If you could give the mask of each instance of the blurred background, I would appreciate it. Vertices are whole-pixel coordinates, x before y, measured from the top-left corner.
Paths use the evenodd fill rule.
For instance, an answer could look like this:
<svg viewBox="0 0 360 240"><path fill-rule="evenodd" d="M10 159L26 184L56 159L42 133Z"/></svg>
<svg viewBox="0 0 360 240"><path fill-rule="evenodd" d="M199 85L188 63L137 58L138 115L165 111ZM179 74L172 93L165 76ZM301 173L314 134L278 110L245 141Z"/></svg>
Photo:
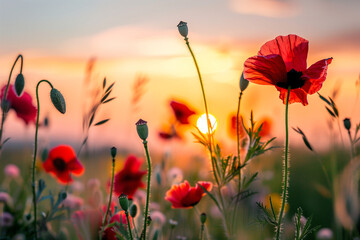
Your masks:
<svg viewBox="0 0 360 240"><path fill-rule="evenodd" d="M107 124L90 129L88 144L95 147L114 145L132 149L137 138L134 124L141 117L149 122L151 141L160 141L157 134L168 122L172 110L169 105L171 99L186 103L198 114L190 119L193 125L204 110L200 87L194 65L182 37L178 33L176 26L180 20L187 22L189 27L189 40L196 55L202 73L210 111L218 120L217 139L233 144L226 131L230 115L235 113L239 94L239 80L245 59L256 54L261 45L279 35L296 34L309 40L308 66L321 59L331 57L335 58L328 70L328 76L320 93L332 97L333 91L337 91L336 103L339 107L341 118L351 117L354 123L359 120L358 103L360 54L359 1L353 0L338 1L334 0L230 0L168 1L162 0L150 1L82 1L55 3L51 1L39 0L34 1L22 0L18 1L0 1L0 77L2 84L6 83L13 62L18 54L24 55L25 90L31 94L35 105L35 86L40 79L48 79L63 93L67 104L67 114L61 115L50 105L47 86L40 86L41 118L49 117L50 128L39 134L51 142L66 142L76 146L81 144L83 138L82 127L82 117L90 96L85 79L90 77L92 83L100 87L105 76L109 83L116 81L112 95L117 99L100 108L96 120L112 118ZM284 133L283 115L284 107L274 87L250 85L243 97L241 112L245 119L249 118L250 110L254 111L255 121L266 117L272 119L271 135L281 140ZM308 96L309 105L304 107L299 103L290 106L290 126L301 127L310 139L316 139L315 148L329 148L328 127L326 121L328 114L317 95ZM16 119L15 113L11 113L6 123L5 137L11 137L13 142L33 141L34 124L27 126ZM301 143L301 138L291 131L291 144ZM143 79L140 93L136 93L136 83ZM153 144L152 148L162 151L164 144ZM190 136L190 146L194 145ZM92 68L89 72L89 61Z"/></svg>

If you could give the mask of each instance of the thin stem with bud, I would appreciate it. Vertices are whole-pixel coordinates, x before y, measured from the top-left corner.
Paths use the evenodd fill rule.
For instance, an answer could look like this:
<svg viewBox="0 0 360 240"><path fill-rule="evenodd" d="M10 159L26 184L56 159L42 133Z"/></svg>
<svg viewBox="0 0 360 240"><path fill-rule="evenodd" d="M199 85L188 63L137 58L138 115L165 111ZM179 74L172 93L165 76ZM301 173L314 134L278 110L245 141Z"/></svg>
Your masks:
<svg viewBox="0 0 360 240"><path fill-rule="evenodd" d="M23 65L23 56L20 54L15 60L10 72L8 80L3 97L2 102L4 104L6 100L7 96L7 94L9 87L12 74L13 71L16 64L19 59L21 60L20 63L20 73L22 73ZM2 111L2 117L0 131L0 151L2 148L2 144L3 146L2 140L3 130L3 126L5 121L6 115L6 113L3 108Z"/></svg>

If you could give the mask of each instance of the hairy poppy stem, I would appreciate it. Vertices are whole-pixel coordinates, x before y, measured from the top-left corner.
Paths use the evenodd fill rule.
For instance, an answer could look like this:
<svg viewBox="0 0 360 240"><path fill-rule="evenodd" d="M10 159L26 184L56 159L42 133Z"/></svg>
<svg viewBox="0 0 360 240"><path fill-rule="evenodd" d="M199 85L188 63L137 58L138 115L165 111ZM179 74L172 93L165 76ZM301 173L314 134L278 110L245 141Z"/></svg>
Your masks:
<svg viewBox="0 0 360 240"><path fill-rule="evenodd" d="M282 199L282 203L278 219L278 222L276 232L276 239L278 240L280 239L281 225L282 220L286 202L287 198L288 178L288 171L289 173L288 164L288 147L289 139L288 134L289 136L288 129L288 111L289 99L290 91L291 87L289 87L287 93L286 103L285 114L285 146L284 167L284 171L283 186Z"/></svg>
<svg viewBox="0 0 360 240"><path fill-rule="evenodd" d="M214 175L216 181L219 186L219 182L220 183L218 178L214 160L213 159L212 146L211 131L211 123L209 117L208 109L207 104L204 87L202 78L198 64L194 54L190 46L190 44L187 37L185 37L185 41L191 55L193 59L197 72L201 87L203 98L205 109L207 121L208 133L207 133L209 144L209 148L211 161Z"/></svg>
<svg viewBox="0 0 360 240"><path fill-rule="evenodd" d="M114 181L114 177L115 161L115 157L113 157L112 160L112 176L111 187L110 192L109 201L106 212L105 216L103 220L103 224L102 233L104 230L105 226L107 223L107 217L110 209L112 198L113 189ZM102 239L102 235L101 233L100 239Z"/></svg>
<svg viewBox="0 0 360 240"><path fill-rule="evenodd" d="M13 71L16 64L19 59L21 60L20 63L21 63L20 68L20 73L22 73L23 65L23 57L20 53L16 59L11 69L8 80L5 91L3 96L2 103L4 104L6 100L7 96L8 89L9 87L12 74ZM3 108L2 111L2 117L0 131L0 150L2 149L2 145L3 145L2 141L3 127L5 121L6 115L6 113Z"/></svg>
<svg viewBox="0 0 360 240"><path fill-rule="evenodd" d="M148 217L149 204L150 194L150 189L151 171L151 162L148 150L147 141L145 140L144 139L143 143L146 154L148 165L148 172L147 189L147 195L145 208L144 231L144 240L146 240L146 232Z"/></svg>
<svg viewBox="0 0 360 240"><path fill-rule="evenodd" d="M133 240L132 232L131 229L131 225L129 217L129 215L128 211L125 211L125 214L127 219L129 235L131 240Z"/></svg>
<svg viewBox="0 0 360 240"><path fill-rule="evenodd" d="M53 88L53 87L51 83L47 80L42 80L40 81L39 81L36 87L37 110L37 117L35 135L35 140L33 157L32 168L32 191L33 195L34 215L34 229L35 239L38 239L37 232L37 206L37 201L35 181L36 158L37 154L37 148L38 130L39 122L40 104L38 92L39 85L43 82L45 82L49 84L52 90Z"/></svg>

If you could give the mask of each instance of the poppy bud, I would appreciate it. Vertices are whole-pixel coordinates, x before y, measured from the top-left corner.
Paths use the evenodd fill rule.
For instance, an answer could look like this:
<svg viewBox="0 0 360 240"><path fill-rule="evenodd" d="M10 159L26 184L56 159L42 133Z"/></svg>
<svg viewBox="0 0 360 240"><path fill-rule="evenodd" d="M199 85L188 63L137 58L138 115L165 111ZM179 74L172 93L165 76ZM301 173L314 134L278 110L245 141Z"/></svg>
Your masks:
<svg viewBox="0 0 360 240"><path fill-rule="evenodd" d="M22 75L21 73L17 75L15 82L15 89L17 96L19 96L20 97L23 92L25 83L23 73Z"/></svg>
<svg viewBox="0 0 360 240"><path fill-rule="evenodd" d="M112 158L115 158L117 153L117 148L116 147L112 147L110 151L111 153Z"/></svg>
<svg viewBox="0 0 360 240"><path fill-rule="evenodd" d="M241 92L242 92L248 87L249 81L246 79L244 77L243 72L240 79L240 84L239 82Z"/></svg>
<svg viewBox="0 0 360 240"><path fill-rule="evenodd" d="M11 104L10 103L10 102L4 99L3 99L1 103L1 107L3 112L7 113L10 109Z"/></svg>
<svg viewBox="0 0 360 240"><path fill-rule="evenodd" d="M59 196L58 201L61 202L67 198L67 193L64 191L63 191L59 193Z"/></svg>
<svg viewBox="0 0 360 240"><path fill-rule="evenodd" d="M347 130L350 130L351 126L351 122L349 118L346 118L343 120L344 126Z"/></svg>
<svg viewBox="0 0 360 240"><path fill-rule="evenodd" d="M141 119L136 123L136 126L137 132L140 138L144 141L146 141L146 140L148 136L148 129L147 122Z"/></svg>
<svg viewBox="0 0 360 240"><path fill-rule="evenodd" d="M206 221L207 219L207 217L206 213L202 213L200 216L200 220L203 225Z"/></svg>
<svg viewBox="0 0 360 240"><path fill-rule="evenodd" d="M122 209L126 212L128 211L129 205L128 197L127 195L122 193L119 197L119 202Z"/></svg>
<svg viewBox="0 0 360 240"><path fill-rule="evenodd" d="M52 89L50 93L50 97L53 104L58 111L63 114L66 112L66 107L65 100L63 96L57 89L53 88Z"/></svg>
<svg viewBox="0 0 360 240"><path fill-rule="evenodd" d="M133 218L136 217L138 209L138 208L136 204L132 204L130 207L129 212L130 212L130 216Z"/></svg>
<svg viewBox="0 0 360 240"><path fill-rule="evenodd" d="M188 29L187 24L186 22L180 21L178 25L177 25L179 33L185 38L187 38L188 33Z"/></svg>

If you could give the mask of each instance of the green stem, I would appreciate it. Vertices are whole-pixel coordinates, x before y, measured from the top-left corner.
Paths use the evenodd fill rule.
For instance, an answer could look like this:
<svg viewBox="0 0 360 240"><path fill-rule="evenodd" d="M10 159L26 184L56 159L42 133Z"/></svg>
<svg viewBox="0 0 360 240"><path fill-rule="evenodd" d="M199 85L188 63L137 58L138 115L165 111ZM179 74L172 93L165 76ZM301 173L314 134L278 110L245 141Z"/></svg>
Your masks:
<svg viewBox="0 0 360 240"><path fill-rule="evenodd" d="M201 231L200 236L200 240L203 240L204 226L204 224L201 224Z"/></svg>
<svg viewBox="0 0 360 240"><path fill-rule="evenodd" d="M240 194L241 188L241 170L241 166L240 149L240 138L239 133L240 127L239 125L240 111L241 97L242 99L243 92L241 91L239 96L237 112L236 121L237 121L236 123L237 135L236 133L237 139L237 152L239 168L239 179L238 190L238 194Z"/></svg>
<svg viewBox="0 0 360 240"><path fill-rule="evenodd" d="M278 219L278 222L276 232L276 239L278 240L280 239L281 225L282 220L286 202L287 197L288 179L288 144L289 140L288 133L288 108L289 102L290 88L289 86L287 93L286 103L285 114L285 147L284 166L284 173L282 199L282 203Z"/></svg>
<svg viewBox="0 0 360 240"><path fill-rule="evenodd" d="M131 225L129 217L129 215L128 211L125 211L126 219L127 217L128 228L130 239L133 240L132 232L131 229Z"/></svg>
<svg viewBox="0 0 360 240"><path fill-rule="evenodd" d="M9 87L12 74L13 71L16 64L19 59L21 59L20 72L21 73L22 73L23 65L23 56L19 54L15 61L11 69L8 80L3 97L2 102L4 103L7 97L8 89ZM2 117L0 131L0 151L2 147L2 140L3 130L3 126L5 121L6 115L6 113L3 108L2 113Z"/></svg>
<svg viewBox="0 0 360 240"><path fill-rule="evenodd" d="M212 165L214 176L217 183L219 186L219 181L216 170L215 164L216 164L213 159L213 153L212 146L211 133L210 129L211 123L209 117L208 109L207 104L204 87L202 78L198 64L194 54L190 46L190 44L187 37L185 37L185 41L191 55L193 59L197 72L201 87L202 93L205 109L207 120L208 133L207 133L209 144L209 148Z"/></svg>
<svg viewBox="0 0 360 240"><path fill-rule="evenodd" d="M351 134L350 130L348 130L348 134L350 142L350 148L351 146L350 153L350 160L354 159L353 158L354 152L354 147Z"/></svg>
<svg viewBox="0 0 360 240"><path fill-rule="evenodd" d="M52 84L47 80L42 80L40 81L39 81L36 87L37 110L37 117L35 135L35 139L34 150L32 166L32 191L33 195L34 215L34 227L35 239L38 239L37 232L37 228L36 224L37 220L37 205L36 196L35 177L36 160L37 152L37 146L38 132L39 120L40 108L40 104L39 100L38 91L39 85L43 82L45 82L49 84L51 88L53 88Z"/></svg>
<svg viewBox="0 0 360 240"><path fill-rule="evenodd" d="M150 190L151 171L151 163L149 154L148 150L147 141L145 140L144 139L143 144L145 149L148 165L148 172L147 189L147 195L145 209L144 229L144 240L146 240L146 234L147 222L149 206Z"/></svg>
<svg viewBox="0 0 360 240"><path fill-rule="evenodd" d="M115 158L113 158L112 161L112 177L110 193L109 200L105 216L103 220L103 228L101 229L105 229L104 228L107 223L107 217L110 210L111 203L112 199L112 195L114 182L114 176L115 162ZM102 239L102 235L101 233L100 239Z"/></svg>

